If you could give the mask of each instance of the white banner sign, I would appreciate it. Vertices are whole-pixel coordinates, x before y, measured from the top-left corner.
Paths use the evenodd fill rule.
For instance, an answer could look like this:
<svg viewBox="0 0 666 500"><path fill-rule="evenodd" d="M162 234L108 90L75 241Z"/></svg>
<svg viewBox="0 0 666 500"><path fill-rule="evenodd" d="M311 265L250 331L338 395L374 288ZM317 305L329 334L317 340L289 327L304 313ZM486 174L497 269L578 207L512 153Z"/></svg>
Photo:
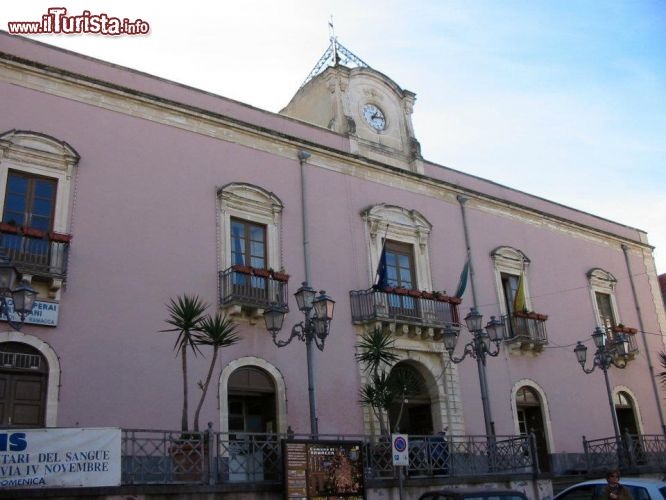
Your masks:
<svg viewBox="0 0 666 500"><path fill-rule="evenodd" d="M409 466L409 454L408 435L404 434L392 434L392 446L393 466Z"/></svg>
<svg viewBox="0 0 666 500"><path fill-rule="evenodd" d="M58 303L36 300L31 314L26 317L25 322L27 324L31 324L47 326L57 326L59 313L59 305ZM12 299L8 297L7 301L9 308L9 314L12 321L16 322L20 322L20 317L15 313Z"/></svg>
<svg viewBox="0 0 666 500"><path fill-rule="evenodd" d="M45 428L47 429L4 430L0 431L0 489L19 488L82 487L117 486L121 484L121 430L112 428Z"/></svg>

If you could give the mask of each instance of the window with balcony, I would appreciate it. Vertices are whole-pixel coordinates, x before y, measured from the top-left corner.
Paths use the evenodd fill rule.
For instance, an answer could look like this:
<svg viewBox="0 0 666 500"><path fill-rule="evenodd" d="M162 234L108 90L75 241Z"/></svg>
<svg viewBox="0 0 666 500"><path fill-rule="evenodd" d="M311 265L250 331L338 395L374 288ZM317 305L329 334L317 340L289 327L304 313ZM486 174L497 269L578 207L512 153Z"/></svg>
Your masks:
<svg viewBox="0 0 666 500"><path fill-rule="evenodd" d="M494 263L499 309L505 324L507 337L507 345L517 348L521 351L540 351L547 343L546 320L548 319L547 315L533 311L529 289L528 271L530 260L521 250L504 246L497 248L490 253Z"/></svg>
<svg viewBox="0 0 666 500"><path fill-rule="evenodd" d="M407 333L425 338L441 335L444 326L458 323L458 299L448 297L443 293L433 293L429 256L429 237L432 226L420 212L391 205L379 204L366 209L361 214L366 224L368 248L368 285L362 289L350 291L353 323L374 325L378 322L385 322L387 327L399 333ZM378 267L384 267L385 279L378 283Z"/></svg>
<svg viewBox="0 0 666 500"><path fill-rule="evenodd" d="M287 307L287 285L288 275L283 271L280 244L280 234L282 203L275 195L257 186L241 183L233 183L218 189L218 201L220 217L220 266L219 277L221 306L227 309L229 314L238 315L246 315L252 318L258 318L273 301L285 308Z"/></svg>
<svg viewBox="0 0 666 500"><path fill-rule="evenodd" d="M625 326L621 322L616 301L615 292L617 280L611 273L599 268L594 268L587 272L595 318L597 325L606 332L608 346L612 349L614 344L618 342L621 336L625 336L629 342L629 352L632 359L638 351L638 344L635 337L637 329Z"/></svg>
<svg viewBox="0 0 666 500"><path fill-rule="evenodd" d="M28 279L43 297L58 299L61 287L67 276L67 262L70 238L69 227L72 187L79 156L68 144L51 137L33 132L13 130L0 135L0 198L3 210L0 225L0 250L9 256L24 278Z"/></svg>

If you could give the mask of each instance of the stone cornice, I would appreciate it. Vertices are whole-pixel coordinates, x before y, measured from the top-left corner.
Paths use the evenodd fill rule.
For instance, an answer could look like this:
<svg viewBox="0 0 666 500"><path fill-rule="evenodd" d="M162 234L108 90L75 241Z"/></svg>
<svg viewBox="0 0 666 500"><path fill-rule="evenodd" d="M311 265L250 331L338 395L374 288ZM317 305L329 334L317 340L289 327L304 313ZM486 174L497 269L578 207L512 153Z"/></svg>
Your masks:
<svg viewBox="0 0 666 500"><path fill-rule="evenodd" d="M156 96L0 52L0 80L12 84L143 119L216 138L291 159L295 159L298 151L305 149L313 154L307 165L315 166L435 198L456 205L456 195L462 194L470 197L471 207L484 211L565 232L607 245L629 243L635 248L652 249L647 243L625 237L523 205L414 172L398 168L301 138L190 105Z"/></svg>

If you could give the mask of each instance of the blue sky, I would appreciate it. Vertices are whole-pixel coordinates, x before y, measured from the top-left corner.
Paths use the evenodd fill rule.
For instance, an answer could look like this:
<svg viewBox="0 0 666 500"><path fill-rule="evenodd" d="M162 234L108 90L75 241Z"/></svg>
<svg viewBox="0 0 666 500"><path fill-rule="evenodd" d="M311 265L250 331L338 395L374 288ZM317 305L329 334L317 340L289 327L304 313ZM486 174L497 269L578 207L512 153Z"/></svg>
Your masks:
<svg viewBox="0 0 666 500"><path fill-rule="evenodd" d="M371 66L418 95L413 118L424 156L429 160L647 231L660 273L666 272L666 10L663 0L625 1L365 1L287 1L203 2L196 0L173 7L138 1L49 2L36 0L3 4L1 29L7 29L7 21L40 19L49 7L64 5L72 15L83 10L150 22L151 34L139 37L105 37L97 35L56 35L35 37L42 41L184 83L275 112L285 106L328 45L328 18L332 14L339 41Z"/></svg>

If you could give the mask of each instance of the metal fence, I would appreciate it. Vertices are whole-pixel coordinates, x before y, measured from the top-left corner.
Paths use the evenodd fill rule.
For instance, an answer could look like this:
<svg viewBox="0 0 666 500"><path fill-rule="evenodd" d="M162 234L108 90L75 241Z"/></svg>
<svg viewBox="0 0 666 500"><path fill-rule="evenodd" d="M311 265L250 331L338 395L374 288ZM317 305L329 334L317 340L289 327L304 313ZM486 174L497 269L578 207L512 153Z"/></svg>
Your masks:
<svg viewBox="0 0 666 500"><path fill-rule="evenodd" d="M11 259L13 264L22 272L43 274L59 278L65 278L67 274L67 267L69 247L69 243L50 239L46 237L35 237L19 234L0 233L0 249Z"/></svg>
<svg viewBox="0 0 666 500"><path fill-rule="evenodd" d="M202 483L207 484L240 483L283 483L282 439L309 439L309 435L290 435L255 433L222 433L209 430L199 433L182 433L178 431L164 431L129 429L122 431L122 484ZM520 472L537 472L533 438L529 436L497 436L491 439L484 436L410 436L410 465L407 471L409 477L426 477L439 476L458 477L488 474L510 475ZM363 441L364 468L366 477L379 480L397 478L397 473L392 464L392 447L389 439L357 435L319 435L321 441Z"/></svg>
<svg viewBox="0 0 666 500"><path fill-rule="evenodd" d="M666 467L666 436L662 435L624 434L618 438L610 437L592 440L587 440L583 435L583 445L588 471L615 469L626 470L634 470L642 468L655 468L662 469Z"/></svg>

